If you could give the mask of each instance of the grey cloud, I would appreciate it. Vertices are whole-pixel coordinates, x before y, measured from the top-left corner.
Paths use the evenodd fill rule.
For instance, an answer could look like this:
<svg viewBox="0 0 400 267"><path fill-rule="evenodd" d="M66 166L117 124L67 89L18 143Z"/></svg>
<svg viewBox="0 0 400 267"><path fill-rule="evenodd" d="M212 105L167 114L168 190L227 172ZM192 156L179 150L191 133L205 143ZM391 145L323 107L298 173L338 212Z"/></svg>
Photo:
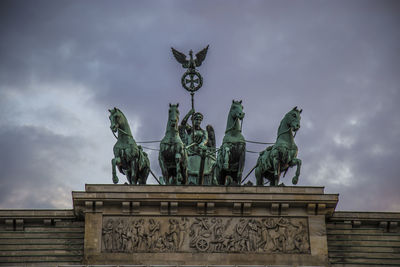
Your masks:
<svg viewBox="0 0 400 267"><path fill-rule="evenodd" d="M71 188L70 182L60 179L68 177L68 170L75 167L82 158L79 153L80 147L85 146L79 138L64 137L54 134L47 130L34 127L24 126L26 127L8 128L3 127L0 131L0 149L2 157L0 162L1 176L0 180L1 184L0 203L2 208L58 208L53 205L51 197L57 198L54 191L59 187L64 187ZM69 202L69 198L64 201Z"/></svg>
<svg viewBox="0 0 400 267"><path fill-rule="evenodd" d="M337 185L326 182L328 192L341 193L340 209L387 210L391 201L399 201L394 188L398 188L399 154L397 150L400 134L396 104L400 100L399 61L400 34L398 30L400 5L395 1L245 1L123 1L69 2L37 1L33 5L25 1L1 1L0 30L5 41L0 43L0 91L13 90L27 90L32 81L50 83L70 82L83 85L91 90L96 107L106 109L117 106L123 110L132 124L136 117L141 123L135 136L136 140L159 140L164 135L168 103L180 102L181 118L190 108L190 96L181 88L179 80L183 70L170 53L171 45L185 53L190 49L198 51L210 42L210 49L205 62L199 69L204 77L204 86L196 95L196 109L205 114L205 123L214 125L218 145L222 140L231 99L243 99L246 114L243 131L247 139L268 142L275 141L277 127L284 114L295 105L304 109L302 127L296 138L304 166L300 185L316 185L315 174L327 158L348 165L355 179L348 185ZM41 151L57 146L43 129L36 129L36 135L41 136L40 143L27 145L26 162L32 162ZM31 172L37 172L34 177L41 177L43 166L30 164L17 171L6 167L0 177L2 182L14 176L22 177ZM86 158L90 157L79 150L58 156L66 166L74 165L70 155ZM73 127L73 120L65 110L52 111L53 120L61 119ZM348 147L339 145L334 142L335 133L354 142ZM245 173L255 165L257 154L248 153ZM67 137L57 141L75 148L78 137ZM152 169L159 174L157 152L151 152ZM49 183L56 186L49 174L37 180L42 184ZM249 150L260 151L266 146L248 145ZM109 169L99 181L110 182ZM15 188L16 184L7 182L6 189ZM0 158L7 161L7 153L1 152ZM3 128L10 130L10 125L4 120ZM349 119L358 120L358 124L350 125ZM290 172L283 182L290 184ZM370 153L374 146L376 151L383 149L381 153ZM81 169L83 177L90 169ZM377 199L373 204L368 198ZM326 179L337 179L328 175Z"/></svg>

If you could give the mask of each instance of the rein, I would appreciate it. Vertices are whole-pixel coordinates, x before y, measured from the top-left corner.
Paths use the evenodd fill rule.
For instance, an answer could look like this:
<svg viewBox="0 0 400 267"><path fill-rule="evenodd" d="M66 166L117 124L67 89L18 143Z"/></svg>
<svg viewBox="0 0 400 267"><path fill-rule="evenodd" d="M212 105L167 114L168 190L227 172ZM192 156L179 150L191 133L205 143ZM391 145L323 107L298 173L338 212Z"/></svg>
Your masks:
<svg viewBox="0 0 400 267"><path fill-rule="evenodd" d="M127 135L133 138L134 137L130 134L126 132L120 128L119 127L116 129ZM113 134L116 139L118 140L118 138L114 132L112 131Z"/></svg>
<svg viewBox="0 0 400 267"><path fill-rule="evenodd" d="M290 131L291 130L290 126L287 130L281 133L277 136L277 139L282 135ZM297 133L297 131L295 131L293 135L293 137L294 139Z"/></svg>

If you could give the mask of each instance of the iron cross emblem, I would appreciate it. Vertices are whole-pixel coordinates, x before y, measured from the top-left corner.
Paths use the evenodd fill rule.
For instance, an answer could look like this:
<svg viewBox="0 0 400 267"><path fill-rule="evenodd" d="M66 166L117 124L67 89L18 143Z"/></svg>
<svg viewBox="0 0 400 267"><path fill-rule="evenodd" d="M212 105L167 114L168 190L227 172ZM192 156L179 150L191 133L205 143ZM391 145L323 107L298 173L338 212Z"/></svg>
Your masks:
<svg viewBox="0 0 400 267"><path fill-rule="evenodd" d="M196 54L196 58L194 60L192 50L189 51L189 59L186 59L186 55L182 53L171 47L172 52L175 58L178 62L182 64L182 67L188 69L183 75L181 79L181 83L184 88L188 91L192 93L200 89L203 83L203 79L199 72L196 69L196 67L199 67L205 59L209 46L208 46Z"/></svg>

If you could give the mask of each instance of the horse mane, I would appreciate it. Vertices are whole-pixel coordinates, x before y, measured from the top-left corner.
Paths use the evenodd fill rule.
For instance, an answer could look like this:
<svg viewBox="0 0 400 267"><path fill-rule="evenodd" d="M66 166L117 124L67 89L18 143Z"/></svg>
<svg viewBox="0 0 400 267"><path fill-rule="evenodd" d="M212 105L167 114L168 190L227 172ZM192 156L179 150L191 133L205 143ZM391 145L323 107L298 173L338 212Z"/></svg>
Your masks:
<svg viewBox="0 0 400 267"><path fill-rule="evenodd" d="M226 133L233 129L233 127L236 121L233 120L233 118L231 118L231 115L234 105L239 105L237 104L241 105L241 101L238 101L232 100L232 102L228 115L226 127L225 133ZM233 125L230 125L230 121L231 123Z"/></svg>
<svg viewBox="0 0 400 267"><path fill-rule="evenodd" d="M122 111L118 108L115 107L116 112L119 112L121 114L125 121L127 127L129 131L128 133L130 134L130 137L132 137L133 141L136 143L133 137L130 126L126 117Z"/></svg>
<svg viewBox="0 0 400 267"><path fill-rule="evenodd" d="M287 113L281 121L277 131L277 138L279 136L281 129L283 126L283 122L284 122L287 115Z"/></svg>

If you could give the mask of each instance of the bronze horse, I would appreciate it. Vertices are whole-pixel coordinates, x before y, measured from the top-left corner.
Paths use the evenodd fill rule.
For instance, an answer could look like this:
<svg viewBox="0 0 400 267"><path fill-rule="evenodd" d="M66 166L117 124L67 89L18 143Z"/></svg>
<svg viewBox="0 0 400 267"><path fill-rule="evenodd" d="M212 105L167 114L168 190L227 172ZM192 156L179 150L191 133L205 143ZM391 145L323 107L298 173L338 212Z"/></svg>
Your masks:
<svg viewBox="0 0 400 267"><path fill-rule="evenodd" d="M284 116L278 129L277 138L275 144L267 148L267 149L260 153L255 170L257 185L263 185L263 178L269 179L271 187L279 185L280 176L283 171L285 174L289 167L297 166L296 173L292 180L292 184L297 184L301 166L301 160L297 158L298 148L294 141L294 135L300 127L301 114L302 110L298 110L296 106Z"/></svg>
<svg viewBox="0 0 400 267"><path fill-rule="evenodd" d="M179 109L178 111L179 104L174 105L170 104L168 116L168 121L165 135L160 144L159 161L164 181L168 185L182 185L186 184L187 180L187 153L185 149L184 145L180 137L178 128L179 118Z"/></svg>
<svg viewBox="0 0 400 267"><path fill-rule="evenodd" d="M220 185L240 185L243 170L245 161L246 145L245 140L241 132L241 122L243 119L245 114L243 111L242 101L233 101L228 116L225 134L222 145L218 152L216 168L216 177Z"/></svg>
<svg viewBox="0 0 400 267"><path fill-rule="evenodd" d="M147 154L142 150L141 146L138 146L132 136L128 122L124 114L117 108L109 110L110 114L109 118L111 123L110 127L114 135L118 133L117 141L113 148L114 156L112 160L112 178L114 184L118 183L118 178L116 172L116 167L118 167L119 172L125 174L130 185L131 184L145 184L150 170L150 163Z"/></svg>

